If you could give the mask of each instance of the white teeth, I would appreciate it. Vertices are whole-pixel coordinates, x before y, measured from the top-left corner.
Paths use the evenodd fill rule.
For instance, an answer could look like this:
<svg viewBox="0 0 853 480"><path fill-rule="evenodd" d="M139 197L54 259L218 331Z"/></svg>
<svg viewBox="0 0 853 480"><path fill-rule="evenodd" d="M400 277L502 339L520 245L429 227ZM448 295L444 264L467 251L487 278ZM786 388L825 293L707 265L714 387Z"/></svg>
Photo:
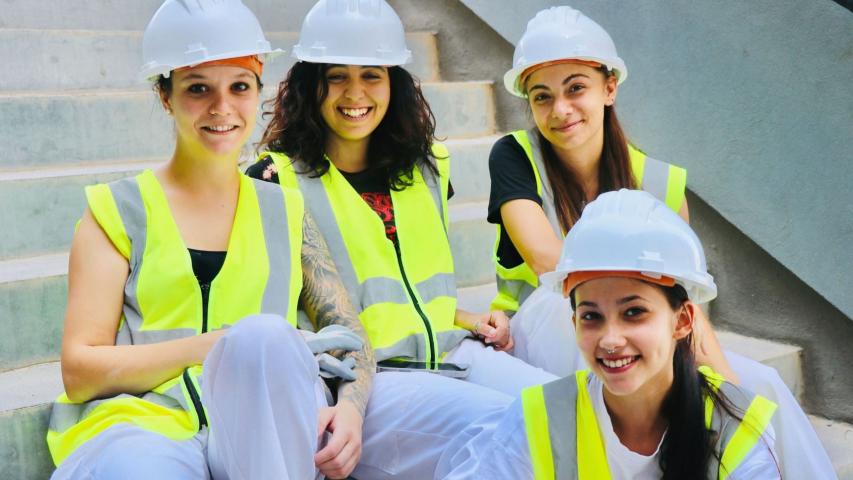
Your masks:
<svg viewBox="0 0 853 480"><path fill-rule="evenodd" d="M626 357L620 359L614 360L602 359L602 363L609 368L620 368L624 366L634 362L638 357Z"/></svg>
<svg viewBox="0 0 853 480"><path fill-rule="evenodd" d="M360 108L341 108L342 113L343 113L347 116L356 118L363 116L370 110L366 107Z"/></svg>
<svg viewBox="0 0 853 480"><path fill-rule="evenodd" d="M213 131L220 132L224 132L229 131L237 127L230 125L218 125L216 126L207 126L206 128Z"/></svg>

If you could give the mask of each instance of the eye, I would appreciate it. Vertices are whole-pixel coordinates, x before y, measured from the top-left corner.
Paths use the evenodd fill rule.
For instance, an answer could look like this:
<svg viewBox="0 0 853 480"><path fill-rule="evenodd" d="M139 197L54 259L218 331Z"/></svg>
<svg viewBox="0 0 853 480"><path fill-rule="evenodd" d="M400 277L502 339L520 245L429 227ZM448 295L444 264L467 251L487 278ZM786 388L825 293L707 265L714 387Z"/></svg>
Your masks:
<svg viewBox="0 0 853 480"><path fill-rule="evenodd" d="M580 320L592 322L592 321L599 321L602 317L599 312L593 311L582 311L577 314Z"/></svg>
<svg viewBox="0 0 853 480"><path fill-rule="evenodd" d="M547 102L551 98L549 94L545 93L538 93L534 95L533 100L534 103L541 104Z"/></svg>
<svg viewBox="0 0 853 480"><path fill-rule="evenodd" d="M231 90L235 92L245 92L251 90L251 86L246 82L236 82L235 83L231 85Z"/></svg>
<svg viewBox="0 0 853 480"><path fill-rule="evenodd" d="M187 89L188 92L192 94L201 94L206 93L209 89L206 85L198 83L194 84L191 84Z"/></svg>
<svg viewBox="0 0 853 480"><path fill-rule="evenodd" d="M641 307L635 307L637 306L633 307L629 307L629 308L625 310L624 315L626 317L633 318L638 317L644 313L646 313L647 310Z"/></svg>
<svg viewBox="0 0 853 480"><path fill-rule="evenodd" d="M340 83L346 80L346 75L342 73L338 72L331 72L329 73L328 73L326 78L329 83Z"/></svg>
<svg viewBox="0 0 853 480"><path fill-rule="evenodd" d="M584 84L580 83L576 83L571 85L570 85L567 90L570 93L577 93L583 91L586 87Z"/></svg>

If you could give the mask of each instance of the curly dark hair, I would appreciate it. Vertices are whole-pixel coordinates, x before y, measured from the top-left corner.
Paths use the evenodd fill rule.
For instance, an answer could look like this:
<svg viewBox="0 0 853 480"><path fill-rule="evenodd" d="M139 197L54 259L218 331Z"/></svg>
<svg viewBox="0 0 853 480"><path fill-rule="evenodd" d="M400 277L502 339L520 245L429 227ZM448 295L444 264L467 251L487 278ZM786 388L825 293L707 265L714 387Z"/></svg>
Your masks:
<svg viewBox="0 0 853 480"><path fill-rule="evenodd" d="M432 159L431 146L435 138L435 118L421 90L419 82L406 70L398 66L388 67L391 92L388 110L376 129L372 132L367 154L367 171L387 180L388 188L398 191L412 185L413 170L418 164L437 175L437 170ZM258 147L259 151L266 150L281 152L292 158L298 158L307 165L307 170L297 173L318 177L328 172L329 162L324 156L324 149L329 132L320 112L320 106L328 94L327 71L334 65L303 62L297 62L290 70L285 80L281 82L276 97L265 102L264 118L272 116Z"/></svg>

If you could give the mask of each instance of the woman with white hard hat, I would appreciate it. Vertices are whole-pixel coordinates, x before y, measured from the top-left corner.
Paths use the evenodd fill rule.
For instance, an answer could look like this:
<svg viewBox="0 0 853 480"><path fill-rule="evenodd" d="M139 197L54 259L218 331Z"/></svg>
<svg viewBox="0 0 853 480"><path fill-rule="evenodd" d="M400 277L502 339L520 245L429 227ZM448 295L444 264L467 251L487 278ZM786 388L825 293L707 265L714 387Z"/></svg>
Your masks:
<svg viewBox="0 0 853 480"><path fill-rule="evenodd" d="M321 0L309 11L292 54L298 59L279 89L261 146L268 150L246 173L301 190L327 244L368 334L378 361L399 357L426 362L430 367L446 361L471 365L468 380L516 396L524 386L541 383L555 377L501 352L512 347L507 318L500 310L476 314L457 309L453 262L447 230L449 226L447 199L453 194L449 181L450 159L446 147L434 140L435 120L416 80L402 66L411 60L401 20L385 1L348 3Z"/></svg>
<svg viewBox="0 0 853 480"><path fill-rule="evenodd" d="M300 193L246 177L237 170L238 158L256 123L264 58L274 53L252 12L239 0L165 0L144 33L142 78L152 80L164 108L175 119L176 143L171 159L160 167L129 178L86 188L87 208L72 242L69 270L69 292L62 351L62 369L66 390L54 405L47 440L57 469L52 478L118 479L267 478L309 479L320 475L314 456L331 452L334 459L324 466L334 476L345 476L359 458L362 419L375 365L365 334L330 261L328 250L305 211ZM337 405L328 408L314 353L340 349L353 352L343 361L327 355L318 358L321 371L347 379L337 389ZM328 328L316 334L300 334L295 328L297 302L317 324ZM328 446L318 445L318 431L331 430ZM342 442L346 449L329 448Z"/></svg>
<svg viewBox="0 0 853 480"><path fill-rule="evenodd" d="M505 75L505 88L515 95L526 98L537 127L530 130L514 132L499 140L493 148L490 159L492 186L488 219L500 225L495 254L499 292L492 307L519 311L512 322L516 356L563 377L583 366L579 351L558 346L573 343L572 332L560 319L571 309L545 288L535 290L539 275L555 268L564 234L570 230L587 203L603 192L623 188L639 188L648 191L687 221L686 170L650 158L627 142L617 120L614 105L619 86L627 77L627 69L606 31L582 13L564 5L540 11L529 23L515 50L513 66ZM727 378L769 398L781 406L774 420L783 471L787 477L833 476L831 464L807 418L775 370L731 352L723 352L704 313L699 310L693 332L698 363L712 367ZM805 444L815 448L800 449L801 439L810 439Z"/></svg>
<svg viewBox="0 0 853 480"><path fill-rule="evenodd" d="M774 451L774 433L770 422L777 407L773 402L730 383L708 367L696 367L691 336L699 304L717 296L713 278L707 273L703 249L696 235L679 216L647 192L626 189L601 194L587 206L567 236L555 271L542 276L543 283L556 284L571 301L574 311L571 320L580 350L590 368L545 385L528 388L508 410L465 430L447 446L435 478L556 479L780 479L781 475Z"/></svg>

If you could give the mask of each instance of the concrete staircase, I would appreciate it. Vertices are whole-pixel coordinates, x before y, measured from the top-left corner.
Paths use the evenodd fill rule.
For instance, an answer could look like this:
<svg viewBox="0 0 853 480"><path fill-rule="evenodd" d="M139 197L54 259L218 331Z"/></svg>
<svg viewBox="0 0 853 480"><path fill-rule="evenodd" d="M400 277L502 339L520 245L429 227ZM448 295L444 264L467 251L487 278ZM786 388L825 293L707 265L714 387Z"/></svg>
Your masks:
<svg viewBox="0 0 853 480"><path fill-rule="evenodd" d="M0 343L0 479L45 479L53 469L44 440L51 401L62 391L58 362L66 293L67 253L74 226L84 209L83 186L127 176L167 159L173 143L172 126L151 91L134 81L140 57L141 30L161 0L118 2L107 0L68 0L38 7L26 0L6 0L0 19L0 56L6 64L0 92L0 117L4 120L0 135L0 224L5 226L0 242ZM455 196L451 203L451 241L455 255L461 305L473 310L485 310L494 291L491 257L494 229L484 221L489 188L487 161L489 149L498 136L492 82L443 82L439 70L438 44L434 32L422 31L407 34L415 61L408 69L419 77L438 121L438 132L451 151ZM724 333L723 340L727 347L776 367L795 394L802 384L799 348ZM274 20L282 8L277 0L250 0L245 2L259 15L273 45L288 52L297 37L293 31L277 31ZM853 447L853 427L816 418L815 424L824 439L841 448L836 458ZM287 54L270 64L263 79L270 94L292 63ZM842 478L853 478L853 464L838 464Z"/></svg>

